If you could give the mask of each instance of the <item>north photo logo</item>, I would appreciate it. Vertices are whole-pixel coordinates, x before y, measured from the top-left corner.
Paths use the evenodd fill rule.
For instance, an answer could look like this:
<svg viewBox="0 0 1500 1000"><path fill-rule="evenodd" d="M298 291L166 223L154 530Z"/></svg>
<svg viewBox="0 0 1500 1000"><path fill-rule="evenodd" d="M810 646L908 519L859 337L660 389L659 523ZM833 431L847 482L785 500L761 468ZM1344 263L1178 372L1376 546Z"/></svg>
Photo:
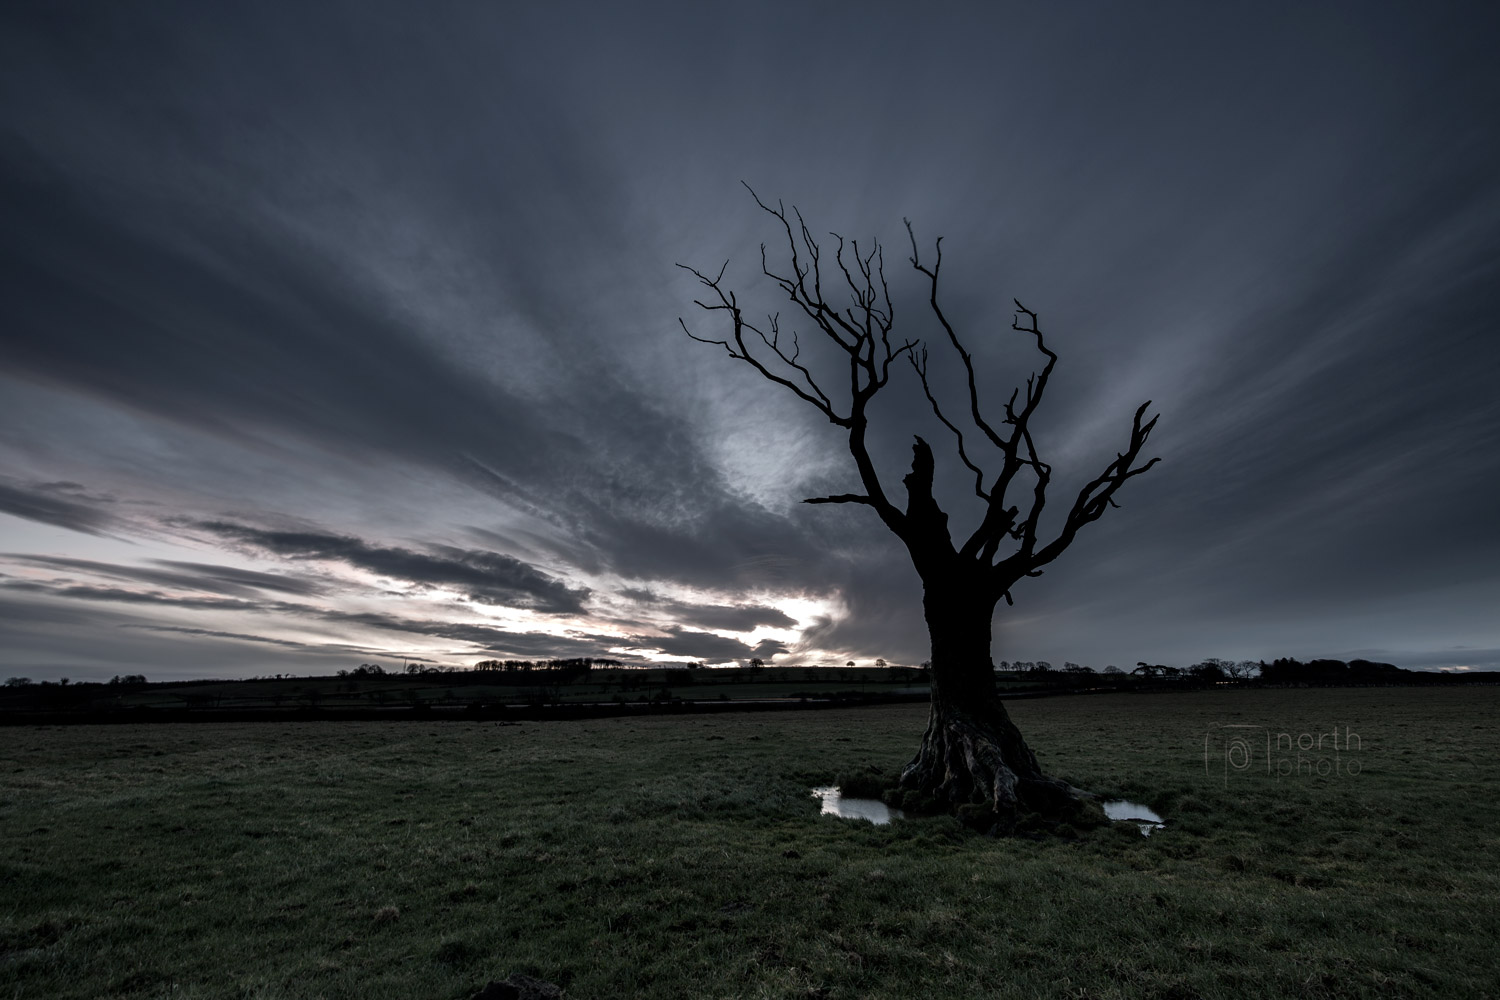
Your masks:
<svg viewBox="0 0 1500 1000"><path fill-rule="evenodd" d="M1261 725L1216 723L1209 726L1204 739L1204 764L1206 777L1221 777L1226 786L1231 775L1263 773L1276 779L1355 776L1361 772L1362 737L1347 727L1332 726L1327 732L1288 732Z"/></svg>

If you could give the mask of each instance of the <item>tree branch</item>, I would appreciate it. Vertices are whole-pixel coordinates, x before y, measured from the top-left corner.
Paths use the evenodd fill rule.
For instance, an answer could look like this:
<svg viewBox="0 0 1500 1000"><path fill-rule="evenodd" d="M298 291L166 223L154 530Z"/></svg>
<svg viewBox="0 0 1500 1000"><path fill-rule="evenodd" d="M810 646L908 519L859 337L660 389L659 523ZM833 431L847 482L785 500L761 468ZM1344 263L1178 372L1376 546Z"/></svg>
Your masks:
<svg viewBox="0 0 1500 1000"><path fill-rule="evenodd" d="M931 390L927 375L927 352L924 346L920 352L920 357L914 352L908 353L908 360L918 377L925 395L937 419L942 423L955 435L958 453L962 461L975 475L975 492L980 499L989 500L991 495L983 488L984 471L969 458L965 448L963 434L943 413L937 400Z"/></svg>
<svg viewBox="0 0 1500 1000"><path fill-rule="evenodd" d="M933 495L935 460L930 446L919 436L914 437L912 469L902 480L908 494L907 519L911 536L902 536L918 565L919 575L924 569L922 562L935 556L952 555L953 549L947 526L948 516L940 509Z"/></svg>
<svg viewBox="0 0 1500 1000"><path fill-rule="evenodd" d="M893 351L889 337L894 311L883 271L883 253L878 242L863 254L855 242L848 242L850 257L845 258L845 240L836 234L835 261L849 291L851 305L841 310L825 301L821 274L822 251L796 207L789 214L783 202L771 207L745 184L756 205L779 222L786 239L791 271L782 275L771 268L764 243L761 247L761 269L826 338L848 356L848 409L841 408L801 357L801 345L794 330L791 353L780 347L780 316L771 314L767 332L745 320L733 293L722 288L723 269L713 277L681 264L716 294L707 302L694 301L703 310L729 312L732 322L732 339L713 339L694 335L683 320L678 320L691 339L723 347L731 357L751 365L763 377L785 387L823 413L832 423L849 430L849 447L865 489L865 501L823 499L818 502L865 502L876 509L886 524L899 535L905 530L906 516L886 498L865 443L866 407L877 392L889 382L891 362L903 354L910 356L917 343L909 341ZM752 351L747 341L746 330L758 337L761 346Z"/></svg>
<svg viewBox="0 0 1500 1000"><path fill-rule="evenodd" d="M778 221L786 240L790 271L777 274L761 244L761 270L848 362L848 399L828 391L803 356L797 330L790 330L791 349L781 347L780 315L770 313L765 330L745 320L734 293L722 287L725 267L713 276L680 264L715 294L694 303L707 312L729 313L731 334L722 340L696 335L679 319L690 339L724 348L731 358L747 363L764 378L786 388L844 429L864 491L806 498L808 504L853 503L872 507L887 526L906 544L924 580L931 574L972 573L974 584L1010 601L1010 586L1056 559L1082 528L1116 504L1114 496L1124 483L1154 466L1158 459L1136 464L1157 419L1144 420L1149 401L1135 412L1128 447L1079 491L1056 538L1041 546L1038 537L1053 468L1040 457L1030 423L1046 392L1058 355L1047 345L1035 312L1016 300L1011 329L1029 336L1046 360L1003 404L1003 420L992 424L983 413L975 364L938 300L943 251L939 237L931 266L921 261L912 225L906 220L913 269L926 277L929 306L965 369L969 422L1002 456L1001 466L990 485L965 429L943 410L930 379L928 351L917 340L907 340L894 350L890 338L895 312L883 268L883 250L878 241L866 251L834 232L834 263L848 293L846 303L838 307L825 300L822 278L823 252L797 208L769 205L745 184L757 206ZM929 444L916 437L911 471L903 478L908 500L904 512L886 496L866 443L869 402L889 382L891 363L905 354L938 421L954 435L959 459L974 476L974 493L987 504L981 523L955 553L944 514L933 495L935 461ZM1033 477L1026 512L1005 499L1023 469ZM1000 547L1009 540L1016 549L1000 559ZM747 331L760 341L753 351Z"/></svg>
<svg viewBox="0 0 1500 1000"><path fill-rule="evenodd" d="M1161 460L1157 456L1140 465L1135 464L1160 415L1142 423L1145 412L1152 403L1148 400L1134 412L1128 446L1102 472L1083 487L1074 502L1057 537L1034 554L1025 547L995 568L1006 578L1019 569L1021 575L1040 575L1040 568L1056 559L1072 542L1083 526L1096 520L1110 507L1119 507L1112 497L1125 482L1146 472Z"/></svg>
<svg viewBox="0 0 1500 1000"><path fill-rule="evenodd" d="M916 270L928 277L930 286L929 303L936 317L946 333L951 344L962 360L967 376L970 404L971 419L993 444L1003 451L1008 449L1006 444L982 416L979 405L979 397L972 357L962 345L938 302L939 275L942 261L941 236L935 242L936 261L931 269L920 263L918 250L910 220L904 220L912 247L911 263Z"/></svg>
<svg viewBox="0 0 1500 1000"><path fill-rule="evenodd" d="M848 427L851 419L837 413L828 397L802 366L793 364L794 368L805 375L811 393L792 381L769 370L760 360L753 356L745 341L744 332L747 327L769 344L763 332L745 321L733 293L726 294L720 286L723 270L714 279L688 265L678 264L677 266L695 275L701 283L713 290L719 299L719 304L715 305L694 299L694 304L708 312L725 311L731 314L734 345L722 340L711 340L695 336L679 316L679 323L689 337L700 342L724 346L731 357L749 364L768 380L784 386L825 414L833 424ZM778 350L776 354L784 361L786 357Z"/></svg>

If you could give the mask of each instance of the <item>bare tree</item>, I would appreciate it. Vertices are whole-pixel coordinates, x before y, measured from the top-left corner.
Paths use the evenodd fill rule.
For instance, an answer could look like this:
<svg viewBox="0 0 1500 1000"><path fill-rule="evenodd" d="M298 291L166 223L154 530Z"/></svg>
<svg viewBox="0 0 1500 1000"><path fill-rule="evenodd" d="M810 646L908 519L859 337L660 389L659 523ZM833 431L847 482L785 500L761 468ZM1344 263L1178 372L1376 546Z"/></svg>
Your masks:
<svg viewBox="0 0 1500 1000"><path fill-rule="evenodd" d="M1126 447L1077 493L1056 536L1043 540L1040 521L1054 470L1037 453L1031 426L1058 357L1046 344L1035 313L1017 302L1011 328L1031 340L1046 362L997 408L981 393L973 358L939 303L941 239L936 242L931 264L922 261L909 221L910 265L925 279L932 314L967 375L967 397L951 411L940 402L929 378L927 346L916 340L892 341L894 310L878 241L865 250L835 233L832 264L797 210L768 206L751 190L757 205L781 224L789 258L786 271L774 271L761 244L762 271L847 362L838 381L814 373L802 357L797 332L783 333L777 315L752 323L723 281L726 265L716 275L685 266L709 292L694 304L729 321L725 339L697 336L682 322L689 338L717 346L818 410L846 434L863 492L808 498L804 503L867 505L905 545L924 587L924 611L931 642L931 712L921 747L900 777L902 787L951 807L986 803L996 832L1009 831L1024 812L1056 814L1088 794L1045 775L995 692L991 651L993 615L1001 597L1013 604L1011 590L1020 579L1037 576L1071 544L1082 527L1102 516L1123 484L1156 463L1138 459L1156 420L1143 420L1149 401L1135 410ZM985 510L974 530L956 543L934 493L935 454L922 436L915 437L911 468L902 481L907 498L903 510L883 486L867 446L868 408L904 355L937 419L953 436L958 458L974 478L974 490ZM987 473L973 447L976 442L998 459L998 466ZM828 302L831 286L849 301Z"/></svg>

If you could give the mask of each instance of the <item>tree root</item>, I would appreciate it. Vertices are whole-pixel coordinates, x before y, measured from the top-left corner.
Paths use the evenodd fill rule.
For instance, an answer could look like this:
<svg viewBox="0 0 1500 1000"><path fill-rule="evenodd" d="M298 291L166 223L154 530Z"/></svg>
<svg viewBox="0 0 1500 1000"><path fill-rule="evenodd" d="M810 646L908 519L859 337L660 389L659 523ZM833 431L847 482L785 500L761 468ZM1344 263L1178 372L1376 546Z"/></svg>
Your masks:
<svg viewBox="0 0 1500 1000"><path fill-rule="evenodd" d="M1043 774L1035 757L997 699L975 714L934 705L919 753L903 769L900 780L900 804L921 811L952 811L971 824L993 834L1009 834L1028 821L1081 822L1090 826L1097 808L1089 809L1082 805L1097 796Z"/></svg>

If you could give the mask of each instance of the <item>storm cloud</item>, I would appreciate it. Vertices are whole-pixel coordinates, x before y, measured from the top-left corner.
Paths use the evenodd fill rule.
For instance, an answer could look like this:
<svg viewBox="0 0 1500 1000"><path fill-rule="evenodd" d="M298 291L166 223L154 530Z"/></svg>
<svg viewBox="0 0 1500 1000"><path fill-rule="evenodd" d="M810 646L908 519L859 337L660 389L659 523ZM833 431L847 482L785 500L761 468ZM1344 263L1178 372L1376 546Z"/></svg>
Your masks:
<svg viewBox="0 0 1500 1000"><path fill-rule="evenodd" d="M780 628L795 628L798 622L781 610L761 605L704 605L662 598L648 590L625 588L620 591L621 595L651 607L653 611L670 616L680 623L711 629L739 632L751 632L762 625Z"/></svg>
<svg viewBox="0 0 1500 1000"><path fill-rule="evenodd" d="M629 644L645 649L657 649L669 655L699 659L718 660L748 659L756 655L756 649L741 641L707 632L697 631L679 627L669 627L664 636L638 635L628 640Z"/></svg>
<svg viewBox="0 0 1500 1000"><path fill-rule="evenodd" d="M739 185L799 208L813 233L883 241L898 337L928 342L938 393L964 407L964 376L907 262L906 218L924 255L943 237L943 310L972 352L989 414L1041 363L1010 327L1013 297L1035 309L1060 360L1036 425L1038 447L1056 469L1044 534L1075 491L1122 448L1131 411L1151 398L1160 465L1119 493L1120 503L996 616L996 657L1092 663L1365 655L1422 668L1489 665L1500 642L1500 527L1491 511L1500 476L1500 139L1491 124L1500 96L1493 7L1112 5L941 9L868 3L855 24L831 9L772 4L747 17L727 8L660 3L594 9L436 4L421 9L377 3L6 6L0 27L0 585L27 617L4 626L18 673L315 671L380 652L458 664L488 655L920 662L927 657L920 584L904 551L867 508L801 505L801 499L859 488L845 440L822 414L680 330L724 337L680 263L718 271L752 318L787 305L760 270L785 264L782 234ZM868 444L893 497L919 433L937 450L937 489L957 535L973 528L973 480L904 367L873 407ZM848 376L802 329L804 357L833 392Z"/></svg>
<svg viewBox="0 0 1500 1000"><path fill-rule="evenodd" d="M572 589L514 558L492 552L435 546L427 553L402 548L372 545L355 537L313 532L276 531L220 522L203 522L196 526L224 538L293 559L335 560L379 575L422 585L460 587L474 600L558 614L581 612L588 590Z"/></svg>
<svg viewBox="0 0 1500 1000"><path fill-rule="evenodd" d="M93 504L72 499L69 494L82 488L79 484L67 483L35 484L29 488L0 482L0 511L16 517L90 534L99 534L115 522L113 517Z"/></svg>

